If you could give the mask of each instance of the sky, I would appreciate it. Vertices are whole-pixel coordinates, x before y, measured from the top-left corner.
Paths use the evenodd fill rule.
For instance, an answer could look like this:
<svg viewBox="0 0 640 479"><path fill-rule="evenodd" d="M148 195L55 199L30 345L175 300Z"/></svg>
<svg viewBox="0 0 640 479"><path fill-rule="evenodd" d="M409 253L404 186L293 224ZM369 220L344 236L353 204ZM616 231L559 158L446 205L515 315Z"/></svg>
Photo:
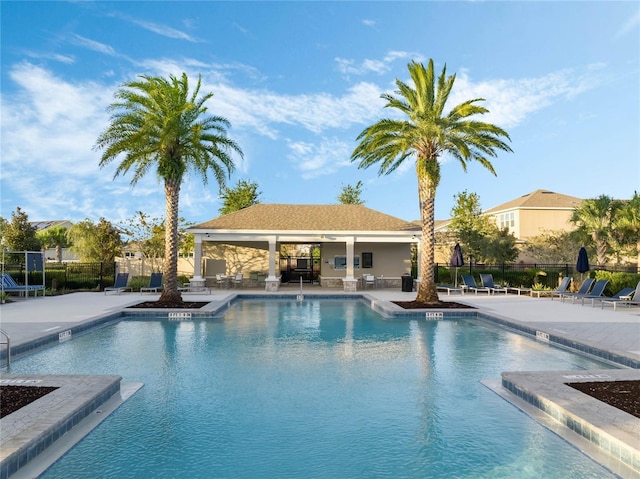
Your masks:
<svg viewBox="0 0 640 479"><path fill-rule="evenodd" d="M153 217L164 217L164 185L152 171L132 188L130 175L114 177L116 163L99 168L101 152L93 147L110 120L109 107L118 88L141 75L163 76L187 74L193 85L200 74L203 92L214 93L207 105L209 113L229 119L228 135L241 147L245 157L234 156L236 168L226 184L232 188L241 180L258 183L261 203L302 204L335 204L344 186L363 183L362 199L369 208L412 222L420 217L414 158L409 158L390 175L379 176L377 166L361 169L350 159L361 130L383 118L393 117L380 94L396 92L396 79L409 83L408 63L434 61L436 70L457 75L446 109L477 97L490 112L476 119L496 124L509 133L512 152L500 152L491 161L497 177L476 162L469 163L466 173L458 161L444 155L436 198L436 219L449 219L457 193L477 193L482 209L489 209L541 188L585 199L605 195L624 200L640 189L640 4L636 1L392 1L233 1L112 1L1 1L1 52L0 216L9 219L18 206L34 221L100 219L121 223L143 211ZM213 175L205 186L198 175L186 176L180 194L180 215L193 224L220 216L219 188Z"/></svg>

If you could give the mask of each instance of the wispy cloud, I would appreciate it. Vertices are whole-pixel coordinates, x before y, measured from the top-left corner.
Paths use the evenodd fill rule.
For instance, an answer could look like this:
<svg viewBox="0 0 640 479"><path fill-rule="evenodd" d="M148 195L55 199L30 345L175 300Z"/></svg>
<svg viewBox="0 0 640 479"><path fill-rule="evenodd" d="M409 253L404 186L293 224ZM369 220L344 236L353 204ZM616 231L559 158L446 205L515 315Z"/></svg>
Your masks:
<svg viewBox="0 0 640 479"><path fill-rule="evenodd" d="M376 26L377 22L375 20L369 19L363 19L362 21L363 25L367 26L368 27L372 27Z"/></svg>
<svg viewBox="0 0 640 479"><path fill-rule="evenodd" d="M419 61L423 56L416 53L400 51L391 51L381 59L366 59L358 61L352 59L348 59L337 57L334 59L337 64L338 71L347 77L354 75L364 75L370 73L383 74L393 69L392 65L396 60L403 59L415 59Z"/></svg>
<svg viewBox="0 0 640 479"><path fill-rule="evenodd" d="M640 26L640 10L636 10L635 15L631 16L625 21L614 35L614 39L618 39L625 36L633 30Z"/></svg>
<svg viewBox="0 0 640 479"><path fill-rule="evenodd" d="M342 167L350 165L350 155L352 147L348 144L336 138L323 138L318 142L314 143L289 141L287 142L290 152L287 156L288 160L293 163L295 168L299 170L300 174L303 179L309 179L322 176L332 175Z"/></svg>
<svg viewBox="0 0 640 479"><path fill-rule="evenodd" d="M75 45L84 48L111 56L118 56L117 51L110 46L87 38L76 34L72 34L70 42Z"/></svg>
<svg viewBox="0 0 640 479"><path fill-rule="evenodd" d="M111 17L115 17L140 27L146 30L164 37L188 41L194 43L202 41L197 38L184 31L162 24L140 19L124 14L118 12L110 14ZM194 21L193 19L188 19L183 22L186 26L193 25Z"/></svg>

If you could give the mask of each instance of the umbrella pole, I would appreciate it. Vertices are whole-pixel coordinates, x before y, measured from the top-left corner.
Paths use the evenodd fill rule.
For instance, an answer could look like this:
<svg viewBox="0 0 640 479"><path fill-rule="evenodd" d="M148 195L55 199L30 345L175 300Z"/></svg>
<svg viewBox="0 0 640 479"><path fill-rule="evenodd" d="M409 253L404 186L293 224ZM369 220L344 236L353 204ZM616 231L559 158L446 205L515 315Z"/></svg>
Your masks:
<svg viewBox="0 0 640 479"><path fill-rule="evenodd" d="M455 267L455 275L454 284L457 289L457 277L458 267Z"/></svg>

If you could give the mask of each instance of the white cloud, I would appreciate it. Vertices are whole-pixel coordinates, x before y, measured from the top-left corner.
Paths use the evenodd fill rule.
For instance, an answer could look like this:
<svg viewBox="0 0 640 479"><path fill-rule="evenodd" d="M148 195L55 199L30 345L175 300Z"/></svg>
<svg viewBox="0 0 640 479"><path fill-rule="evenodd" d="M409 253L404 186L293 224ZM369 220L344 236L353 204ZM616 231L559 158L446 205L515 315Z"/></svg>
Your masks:
<svg viewBox="0 0 640 479"><path fill-rule="evenodd" d="M354 60L337 57L334 59L338 66L338 70L345 76L356 75L364 75L370 73L382 74L391 70L393 62L399 59L406 59L410 58L419 60L422 56L416 53L397 51L391 51L380 60L376 59L365 59L358 62Z"/></svg>
<svg viewBox="0 0 640 479"><path fill-rule="evenodd" d="M377 23L375 20L369 19L363 19L362 21L363 25L370 27L374 27Z"/></svg>
<svg viewBox="0 0 640 479"><path fill-rule="evenodd" d="M111 56L118 56L117 52L110 46L87 38L76 34L71 34L71 43L84 48L101 53Z"/></svg>
<svg viewBox="0 0 640 479"><path fill-rule="evenodd" d="M637 10L634 15L628 18L615 34L613 39L618 39L626 35L633 30L640 26L640 10ZM637 42L637 35L636 40Z"/></svg>
<svg viewBox="0 0 640 479"><path fill-rule="evenodd" d="M302 179L309 179L321 176L333 175L340 168L351 164L350 157L352 147L348 144L336 138L322 138L319 143L297 142L289 140L286 142L291 151L287 157L301 173Z"/></svg>

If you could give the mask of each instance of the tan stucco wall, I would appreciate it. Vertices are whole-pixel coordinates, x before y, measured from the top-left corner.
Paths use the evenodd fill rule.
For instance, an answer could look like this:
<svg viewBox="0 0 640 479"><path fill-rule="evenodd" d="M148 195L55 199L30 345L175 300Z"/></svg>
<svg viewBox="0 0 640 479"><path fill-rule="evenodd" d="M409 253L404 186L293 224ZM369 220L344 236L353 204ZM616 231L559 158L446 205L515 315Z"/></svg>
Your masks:
<svg viewBox="0 0 640 479"><path fill-rule="evenodd" d="M572 212L564 210L521 210L519 213L519 235L515 235L520 239L525 239L537 236L541 234L546 230L553 231L571 231L575 229L575 226L569 222Z"/></svg>
<svg viewBox="0 0 640 479"><path fill-rule="evenodd" d="M354 270L354 277L360 277L365 274L372 274L376 276L381 276L396 277L411 271L410 252L410 244L357 243L354 246L354 256L360 256L360 268ZM346 247L344 243L325 243L321 245L321 256L322 258L320 275L328 277L346 277L346 270L336 270L334 267L334 256L346 256ZM362 252L371 252L373 255L373 268L362 268Z"/></svg>
<svg viewBox="0 0 640 479"><path fill-rule="evenodd" d="M225 260L225 271L221 271L222 274L233 275L243 273L247 278L251 272L268 272L268 243L266 242L224 244L205 242L203 245L203 259L206 264L206 259Z"/></svg>

